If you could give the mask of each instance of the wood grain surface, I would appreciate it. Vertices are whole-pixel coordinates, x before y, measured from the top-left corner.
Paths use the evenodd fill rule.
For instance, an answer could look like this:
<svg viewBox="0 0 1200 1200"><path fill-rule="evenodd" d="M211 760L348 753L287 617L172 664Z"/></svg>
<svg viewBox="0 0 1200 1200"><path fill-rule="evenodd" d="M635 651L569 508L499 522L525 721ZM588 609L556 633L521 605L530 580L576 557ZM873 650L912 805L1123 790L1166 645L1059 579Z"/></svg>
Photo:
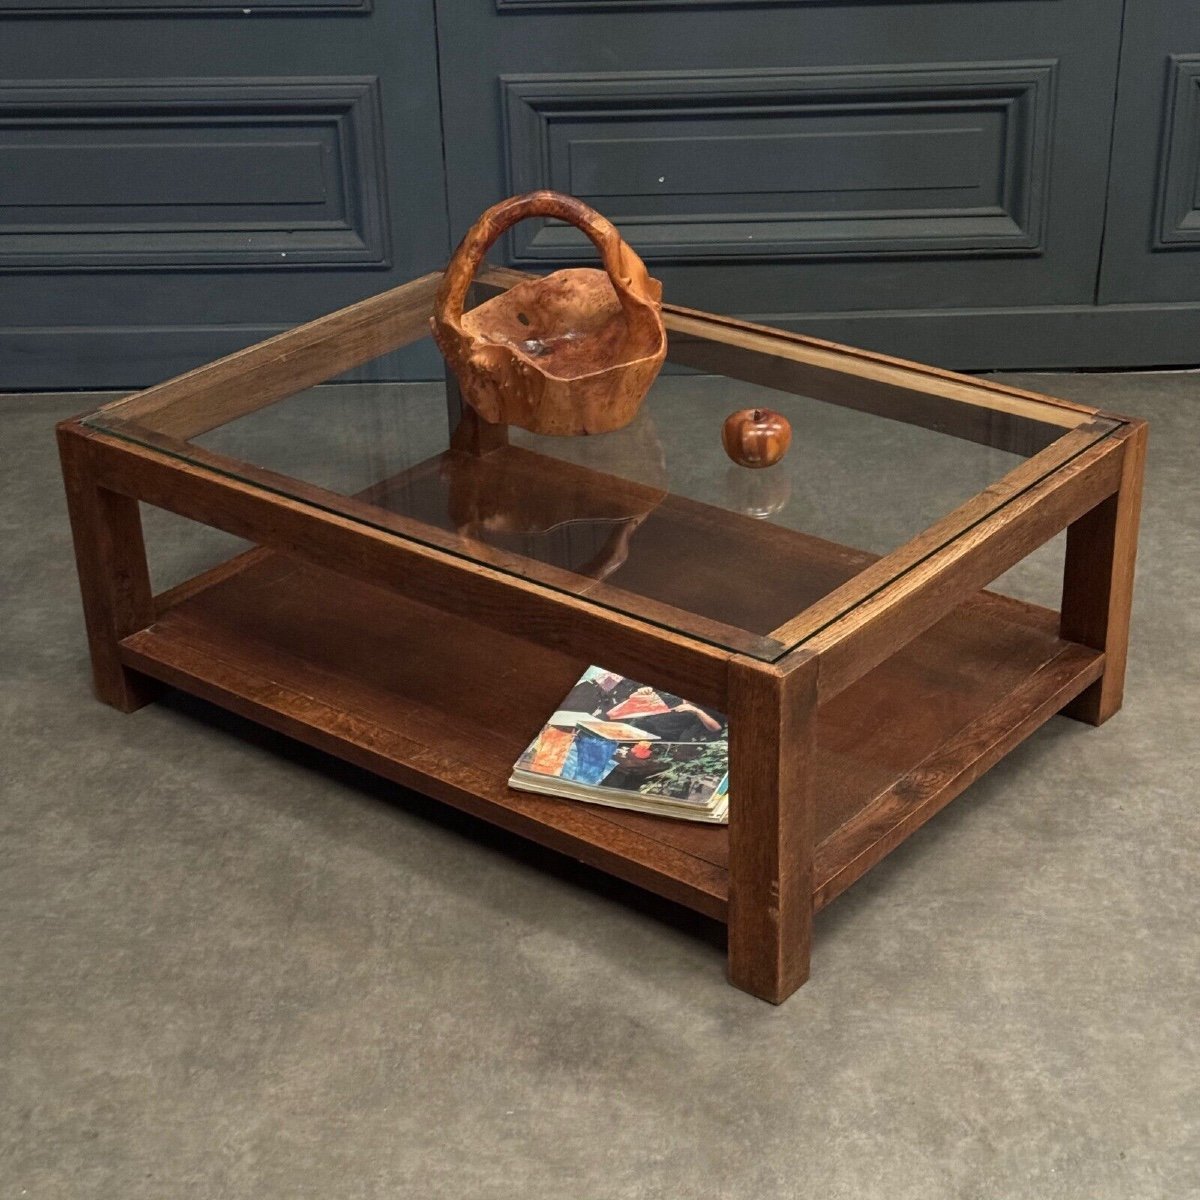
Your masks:
<svg viewBox="0 0 1200 1200"><path fill-rule="evenodd" d="M141 707L154 695L151 683L128 669L119 658L118 640L150 623L154 611L138 501L97 485L91 440L72 423L64 422L56 430L90 654L94 689L99 699L127 713Z"/></svg>
<svg viewBox="0 0 1200 1200"><path fill-rule="evenodd" d="M125 711L145 702L155 679L181 688L729 924L729 977L739 987L778 1003L807 977L812 916L1038 726L1060 709L1099 724L1119 707L1126 657L1146 428L1087 408L880 356L667 306L665 319L680 361L1031 455L1030 460L910 543L882 559L717 508L557 462L510 445L504 427L475 420L451 388L452 449L356 497L341 497L242 463L237 470L185 440L418 337L440 277L435 274L105 409L120 437L80 421L64 422L59 437L97 695ZM520 793L506 787L512 764L585 666L594 663L724 710L731 716L731 827L709 827ZM137 508L140 500L247 539L258 548L154 598L151 594ZM523 533L594 505L597 520L637 525L638 538L617 540L576 571L480 542L480 533ZM981 591L990 580L1069 526L1062 615ZM444 526L396 510L427 488ZM504 288L523 277L492 270L484 280Z"/></svg>
<svg viewBox="0 0 1200 1200"><path fill-rule="evenodd" d="M1122 439L1123 452L1118 490L1073 523L1068 530L1062 604L1062 637L1105 651L1104 676L1068 707L1067 714L1097 726L1107 720L1121 707L1124 686L1148 429L1144 422L1130 422Z"/></svg>
<svg viewBox="0 0 1200 1200"><path fill-rule="evenodd" d="M283 555L255 551L159 598L164 604L153 624L121 641L121 662L621 876L720 919L725 919L730 861L729 830L516 793L506 787L510 767L589 661L512 634L485 630L472 622ZM1053 630L1056 614L997 597L982 597L952 614L817 711L817 741L811 764L812 830L816 866L811 885L815 904L824 904L1098 674L1103 655L1062 641ZM632 854L633 867L616 861Z"/></svg>
<svg viewBox="0 0 1200 1200"><path fill-rule="evenodd" d="M778 1005L808 979L811 946L814 836L814 793L817 753L817 659L806 654L785 672L739 657L730 663L729 761L730 787L728 943L728 975L734 986Z"/></svg>

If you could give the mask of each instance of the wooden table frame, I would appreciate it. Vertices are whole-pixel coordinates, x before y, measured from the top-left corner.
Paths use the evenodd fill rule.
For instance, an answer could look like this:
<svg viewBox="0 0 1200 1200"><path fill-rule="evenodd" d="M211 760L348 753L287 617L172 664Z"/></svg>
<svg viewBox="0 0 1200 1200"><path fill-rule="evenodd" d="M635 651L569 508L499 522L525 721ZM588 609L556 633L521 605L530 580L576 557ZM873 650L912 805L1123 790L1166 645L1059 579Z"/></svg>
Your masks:
<svg viewBox="0 0 1200 1200"><path fill-rule="evenodd" d="M129 713L151 699L157 678L184 688L727 922L729 980L754 995L779 1004L808 978L812 915L1058 710L1099 725L1121 705L1146 434L1145 424L897 360L666 306L675 359L715 367L714 333L738 348L741 377L818 395L922 424L954 418L957 435L981 440L977 416L1047 420L1064 428L1048 474L1044 451L926 534L849 579L839 591L772 633L781 650L772 662L686 635L502 569L358 520L351 500L335 512L171 452L171 439L185 440L421 336L439 276L435 274L312 323L122 402L121 419L153 422L164 446L137 444L76 419L61 423L58 433L96 693L101 700ZM472 776L470 766L428 768L418 753L385 748L363 721L351 728L327 707L263 686L233 662L192 669L155 648L153 630L166 613L272 552L285 554L489 628L625 672L729 713L731 803L727 870L642 833L646 825L608 826L587 807L523 796ZM999 607L1055 640L1049 659L1000 702L820 842L814 832L814 771L819 709L962 606ZM138 508L140 500L247 539L262 548L158 597L152 594ZM989 582L1062 529L1069 529L1061 615L980 592ZM484 454L506 439L462 410L449 389L457 445ZM494 270L484 283L504 287L515 273ZM1116 422L1098 438L1094 420Z"/></svg>

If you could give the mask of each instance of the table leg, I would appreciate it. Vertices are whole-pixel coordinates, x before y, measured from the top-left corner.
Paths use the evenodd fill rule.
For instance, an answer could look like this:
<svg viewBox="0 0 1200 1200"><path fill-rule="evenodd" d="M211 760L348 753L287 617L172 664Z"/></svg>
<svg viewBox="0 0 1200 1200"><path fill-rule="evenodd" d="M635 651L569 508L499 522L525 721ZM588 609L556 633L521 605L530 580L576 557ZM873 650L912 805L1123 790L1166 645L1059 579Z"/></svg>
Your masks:
<svg viewBox="0 0 1200 1200"><path fill-rule="evenodd" d="M153 602L137 501L96 485L91 468L88 442L86 436L67 423L58 427L58 440L96 694L101 700L125 712L132 712L152 699L155 685L151 680L126 668L119 659L118 642L124 637L153 623Z"/></svg>
<svg viewBox="0 0 1200 1200"><path fill-rule="evenodd" d="M1121 708L1125 673L1147 433L1145 422L1135 422L1125 436L1119 490L1072 524L1068 532L1061 615L1061 636L1105 652L1104 674L1063 710L1066 715L1099 726Z"/></svg>
<svg viewBox="0 0 1200 1200"><path fill-rule="evenodd" d="M781 1003L808 978L813 902L814 828L812 782L816 720L816 658L806 657L789 672L747 658L735 658L730 665L730 838L728 938L728 972L733 985L772 1003Z"/></svg>

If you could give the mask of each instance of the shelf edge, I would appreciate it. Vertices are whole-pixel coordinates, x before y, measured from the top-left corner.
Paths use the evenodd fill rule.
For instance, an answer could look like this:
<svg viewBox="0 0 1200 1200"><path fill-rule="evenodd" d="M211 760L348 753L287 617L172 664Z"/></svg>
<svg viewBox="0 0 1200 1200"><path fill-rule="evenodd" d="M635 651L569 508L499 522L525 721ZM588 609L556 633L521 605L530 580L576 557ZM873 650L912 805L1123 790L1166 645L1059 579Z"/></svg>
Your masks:
<svg viewBox="0 0 1200 1200"><path fill-rule="evenodd" d="M1104 653L1072 643L1063 643L1063 648L999 703L954 736L818 845L814 873L814 910L819 911L851 885L1101 675L1104 664Z"/></svg>
<svg viewBox="0 0 1200 1200"><path fill-rule="evenodd" d="M397 730L383 728L357 714L352 716L274 680L263 679L188 643L176 633L166 634L152 627L129 636L120 643L120 658L126 666L385 778L716 919L727 919L728 873L713 864L605 819L600 811L566 801L516 792L457 764L443 764L429 747L409 744ZM473 775L470 787L454 782Z"/></svg>

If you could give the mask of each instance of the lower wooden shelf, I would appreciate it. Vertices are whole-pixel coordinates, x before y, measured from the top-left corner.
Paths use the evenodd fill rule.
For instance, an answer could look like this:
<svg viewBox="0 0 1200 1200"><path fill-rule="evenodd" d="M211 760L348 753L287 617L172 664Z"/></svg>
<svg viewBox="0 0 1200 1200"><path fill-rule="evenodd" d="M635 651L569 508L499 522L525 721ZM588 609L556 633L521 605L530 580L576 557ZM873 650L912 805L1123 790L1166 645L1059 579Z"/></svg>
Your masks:
<svg viewBox="0 0 1200 1200"><path fill-rule="evenodd" d="M120 643L125 665L721 920L728 901L728 830L529 795L506 787L512 764L588 663L284 556L256 551L166 596L156 623ZM1057 637L1054 613L983 593L826 704L818 716L816 908L828 902L1100 675L1104 655Z"/></svg>

